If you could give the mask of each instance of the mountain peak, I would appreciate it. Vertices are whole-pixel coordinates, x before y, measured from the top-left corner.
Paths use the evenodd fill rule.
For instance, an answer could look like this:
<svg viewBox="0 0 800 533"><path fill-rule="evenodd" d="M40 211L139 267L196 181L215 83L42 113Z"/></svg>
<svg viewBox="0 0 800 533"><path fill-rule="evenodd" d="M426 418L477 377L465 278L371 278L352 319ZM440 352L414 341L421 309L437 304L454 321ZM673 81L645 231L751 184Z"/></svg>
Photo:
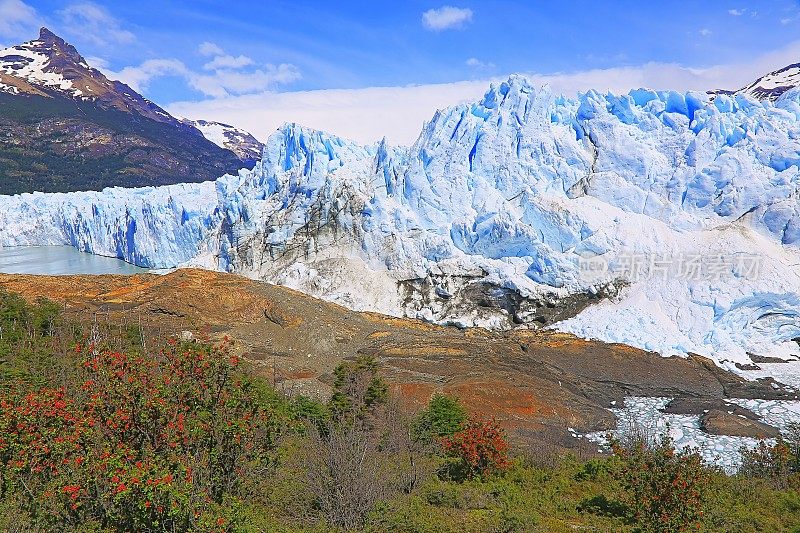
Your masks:
<svg viewBox="0 0 800 533"><path fill-rule="evenodd" d="M39 33L39 40L45 43L56 43L65 44L64 40L45 27L41 27Z"/></svg>
<svg viewBox="0 0 800 533"><path fill-rule="evenodd" d="M103 75L91 68L75 48L46 28L41 27L38 39L26 42L0 51L0 80L3 84L0 91L41 96L51 96L58 95L85 100L94 99L103 93L102 86L109 84Z"/></svg>
<svg viewBox="0 0 800 533"><path fill-rule="evenodd" d="M38 40L26 43L20 46L27 47L44 55L50 59L50 64L51 68L74 66L79 66L86 69L91 69L85 60L78 52L76 48L54 33L44 26L40 30Z"/></svg>
<svg viewBox="0 0 800 533"><path fill-rule="evenodd" d="M170 123L182 129L187 127L163 110L122 83L110 80L98 70L91 67L76 48L47 28L42 26L37 39L0 51L0 91L17 95L57 97L80 101L91 101L103 108L113 108L123 112L137 114L156 121ZM195 134L200 134L195 128L189 128Z"/></svg>
<svg viewBox="0 0 800 533"><path fill-rule="evenodd" d="M34 50L44 55L49 58L49 67L52 72L56 72L65 75L69 80L72 76L78 78L85 77L93 77L102 76L91 68L75 47L68 43L62 38L58 36L45 27L41 27L38 41L27 43Z"/></svg>
<svg viewBox="0 0 800 533"><path fill-rule="evenodd" d="M782 94L794 88L800 87L800 63L793 63L782 68L766 74L738 92L750 95L758 99L765 99L773 101L777 100Z"/></svg>

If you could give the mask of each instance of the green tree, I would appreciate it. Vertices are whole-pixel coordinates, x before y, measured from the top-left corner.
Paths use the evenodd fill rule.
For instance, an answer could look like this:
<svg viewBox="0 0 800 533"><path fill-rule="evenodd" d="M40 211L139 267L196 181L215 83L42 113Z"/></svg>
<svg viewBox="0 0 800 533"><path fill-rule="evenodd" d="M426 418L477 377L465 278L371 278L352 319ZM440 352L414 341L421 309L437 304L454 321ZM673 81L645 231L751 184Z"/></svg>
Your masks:
<svg viewBox="0 0 800 533"><path fill-rule="evenodd" d="M457 399L443 394L434 394L425 409L421 411L413 421L412 428L415 439L424 443L434 442L444 437L451 436L461 430L467 418L466 412Z"/></svg>
<svg viewBox="0 0 800 533"><path fill-rule="evenodd" d="M379 365L375 357L363 355L351 361L345 361L339 364L334 371L335 378L334 385L334 392L330 401L330 407L333 414L339 418L349 416L363 417L372 409L386 402L388 395L388 385L380 376L378 372Z"/></svg>

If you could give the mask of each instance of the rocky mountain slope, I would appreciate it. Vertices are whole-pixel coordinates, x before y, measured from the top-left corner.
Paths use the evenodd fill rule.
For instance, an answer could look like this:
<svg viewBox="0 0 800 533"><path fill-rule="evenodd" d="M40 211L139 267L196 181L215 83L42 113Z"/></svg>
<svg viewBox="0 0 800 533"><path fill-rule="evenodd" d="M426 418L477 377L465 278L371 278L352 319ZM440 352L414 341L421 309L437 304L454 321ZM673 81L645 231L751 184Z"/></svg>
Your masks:
<svg viewBox="0 0 800 533"><path fill-rule="evenodd" d="M783 94L788 91L800 87L800 63L794 63L764 75L760 77L748 85L737 90L723 89L711 91L708 94L712 96L719 95L725 95L730 96L741 94L749 96L759 100L768 100L774 102Z"/></svg>
<svg viewBox="0 0 800 533"><path fill-rule="evenodd" d="M629 347L582 340L571 335L531 331L497 332L441 327L417 321L397 319L370 313L356 313L291 290L231 275L186 268L166 275L106 276L36 276L0 275L0 287L32 299L42 295L64 305L70 318L105 321L114 324L137 324L156 334L197 335L203 330L232 339L234 349L252 362L283 391L325 397L329 394L333 370L340 361L362 354L374 355L381 364L382 371L402 400L416 407L424 405L435 391L457 395L470 410L495 417L523 441L573 448L581 445L568 428L582 432L611 429L615 422L607 407L629 395L677 397L669 412L701 414L709 408L719 410L724 398L794 398L796 394L774 389L771 381L749 382L719 369L703 358L666 358ZM738 408L732 424L709 425L709 432L756 435L769 430L748 410Z"/></svg>
<svg viewBox="0 0 800 533"><path fill-rule="evenodd" d="M767 99L773 101L777 100L782 94L793 89L800 87L800 63L795 63L767 74L761 77L746 87L737 91L737 93L750 95L758 99Z"/></svg>
<svg viewBox="0 0 800 533"><path fill-rule="evenodd" d="M91 193L2 198L0 245L68 244L89 252L114 256L142 266L165 268L188 263L284 284L348 307L465 326L478 325L496 328L548 326L589 338L625 343L664 354L701 354L736 372L773 372L785 376L798 364L800 329L800 203L800 91L788 91L772 104L747 97L639 90L623 95L588 93L571 100L532 86L516 76L489 89L482 101L438 111L412 147L366 146L290 124L267 140L264 159L253 169L209 183ZM758 367L753 359L773 356L790 363Z"/></svg>
<svg viewBox="0 0 800 533"><path fill-rule="evenodd" d="M247 168L252 168L262 155L264 144L259 141L250 133L236 127L213 121L184 119L183 122L192 126L197 129L209 140L221 147L229 150L236 154L239 159L244 162Z"/></svg>
<svg viewBox="0 0 800 533"><path fill-rule="evenodd" d="M97 190L111 186L138 186L213 180L228 172L235 172L246 164L233 153L209 141L195 128L180 121L121 82L110 80L88 64L75 48L43 27L38 39L0 51L0 193L7 194L38 191L57 192L80 190Z"/></svg>

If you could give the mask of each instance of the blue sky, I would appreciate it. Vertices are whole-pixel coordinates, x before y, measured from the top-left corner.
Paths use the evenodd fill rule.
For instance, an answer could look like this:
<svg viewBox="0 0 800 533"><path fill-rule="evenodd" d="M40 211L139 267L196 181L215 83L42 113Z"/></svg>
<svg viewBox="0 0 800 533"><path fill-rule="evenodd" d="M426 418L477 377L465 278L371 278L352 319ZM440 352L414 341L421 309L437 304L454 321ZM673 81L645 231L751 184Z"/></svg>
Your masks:
<svg viewBox="0 0 800 533"><path fill-rule="evenodd" d="M337 127L348 115L322 116L355 107L360 95L374 97L350 119L367 122L376 106L392 107L391 97L411 100L395 112L408 115L408 107L425 109L401 135L403 142L435 107L478 96L490 81L521 72L566 92L585 89L580 80L596 84L598 89L622 90L637 83L681 89L734 88L765 68L774 68L800 60L800 4L793 0L750 2L722 1L539 1L351 2L202 0L117 2L69 0L0 0L0 43L12 44L33 38L39 25L46 25L65 38L106 73L127 82L167 109L235 123L257 130L252 107L284 107L312 125ZM258 134L265 136L277 118L261 114L265 125ZM370 140L378 133L369 128L362 140ZM392 93L377 88L400 88ZM329 104L340 107L318 111Z"/></svg>

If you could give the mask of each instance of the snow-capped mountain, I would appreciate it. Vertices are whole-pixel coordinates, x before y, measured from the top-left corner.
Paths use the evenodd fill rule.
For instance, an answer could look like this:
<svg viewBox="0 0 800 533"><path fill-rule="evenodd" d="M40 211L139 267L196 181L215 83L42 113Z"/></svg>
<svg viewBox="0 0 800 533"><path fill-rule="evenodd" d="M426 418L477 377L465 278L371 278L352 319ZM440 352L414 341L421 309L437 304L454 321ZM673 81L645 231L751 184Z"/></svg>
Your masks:
<svg viewBox="0 0 800 533"><path fill-rule="evenodd" d="M795 63L769 73L759 78L749 85L737 91L736 94L746 94L760 100L763 99L774 101L784 93L792 89L800 87L800 63Z"/></svg>
<svg viewBox="0 0 800 533"><path fill-rule="evenodd" d="M214 179L227 172L234 172L246 165L234 153L207 140L198 129L183 123L121 82L110 80L88 64L75 48L43 27L37 40L0 50L0 153L0 193L99 189L113 185L138 186Z"/></svg>
<svg viewBox="0 0 800 533"><path fill-rule="evenodd" d="M436 112L412 147L367 146L295 125L286 125L268 139L262 160L253 169L207 183L89 193L24 195L0 199L0 245L68 244L85 251L119 257L142 266L163 268L192 263L287 285L350 307L450 323L499 327L544 325L606 341L621 342L667 354L700 353L731 369L751 362L748 354L797 357L800 332L800 89L784 93L775 103L747 97L639 89L623 95L589 92L572 100L532 86L521 77L491 87L481 101Z"/></svg>
<svg viewBox="0 0 800 533"><path fill-rule="evenodd" d="M264 144L257 140L251 133L227 124L213 121L183 119L182 122L190 125L199 130L203 135L207 139L221 147L230 150L242 160L248 168L252 168L256 162L260 159L264 148Z"/></svg>
<svg viewBox="0 0 800 533"><path fill-rule="evenodd" d="M25 94L43 96L63 96L96 102L105 108L112 108L125 112L134 112L144 117L160 122L165 122L191 131L160 107L143 97L121 82L109 80L99 71L91 67L75 48L46 28L42 28L38 39L13 47L0 50L0 91L16 94Z"/></svg>

